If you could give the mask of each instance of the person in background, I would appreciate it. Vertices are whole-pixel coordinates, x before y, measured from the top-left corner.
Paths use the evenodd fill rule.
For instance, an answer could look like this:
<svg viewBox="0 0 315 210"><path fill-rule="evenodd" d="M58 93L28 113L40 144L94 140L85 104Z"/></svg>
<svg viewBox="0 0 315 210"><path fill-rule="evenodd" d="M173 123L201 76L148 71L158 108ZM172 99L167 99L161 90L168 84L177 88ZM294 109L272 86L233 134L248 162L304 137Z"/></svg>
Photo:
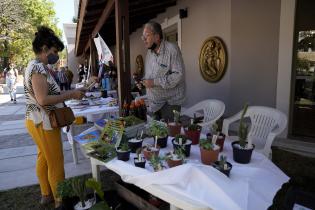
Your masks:
<svg viewBox="0 0 315 210"><path fill-rule="evenodd" d="M67 79L68 82L67 83L68 90L72 89L71 88L71 86L73 79L73 75L72 71L68 68L68 66L65 67L65 72Z"/></svg>
<svg viewBox="0 0 315 210"><path fill-rule="evenodd" d="M148 49L145 61L145 78L142 82L146 89L146 94L148 98L150 111L152 112L154 117L158 120L163 119L167 121L173 121L174 117L173 110L180 111L181 105L185 99L185 93L184 62L180 50L178 46L163 39L163 35L160 23L149 21L144 27L142 39L146 48Z"/></svg>
<svg viewBox="0 0 315 210"><path fill-rule="evenodd" d="M78 73L78 82L81 83L84 77L85 71L84 73L84 68L82 64L79 64L79 67L77 71Z"/></svg>
<svg viewBox="0 0 315 210"><path fill-rule="evenodd" d="M65 72L65 67L60 67L58 73L57 72L59 83L59 84L61 91L65 90L63 89L68 90L68 79Z"/></svg>
<svg viewBox="0 0 315 210"><path fill-rule="evenodd" d="M6 77L6 84L9 90L9 94L11 99L11 102L16 103L16 87L18 76L18 72L13 63L11 63L10 65L9 63L9 68L4 70Z"/></svg>
<svg viewBox="0 0 315 210"><path fill-rule="evenodd" d="M40 26L35 34L32 44L36 58L30 61L25 71L24 80L24 89L26 100L26 120L25 124L29 134L37 145L38 154L36 164L36 171L39 181L42 196L40 202L44 205L54 201L56 209L61 209L61 199L57 194L57 184L65 179L63 148L61 138L61 128L52 128L49 119L49 114L53 109L64 107L64 101L72 99L81 99L85 94L83 89L79 89L61 92L60 88L49 72L47 65L56 63L59 59L58 53L64 49L64 45L55 33L51 29L44 26Z"/></svg>

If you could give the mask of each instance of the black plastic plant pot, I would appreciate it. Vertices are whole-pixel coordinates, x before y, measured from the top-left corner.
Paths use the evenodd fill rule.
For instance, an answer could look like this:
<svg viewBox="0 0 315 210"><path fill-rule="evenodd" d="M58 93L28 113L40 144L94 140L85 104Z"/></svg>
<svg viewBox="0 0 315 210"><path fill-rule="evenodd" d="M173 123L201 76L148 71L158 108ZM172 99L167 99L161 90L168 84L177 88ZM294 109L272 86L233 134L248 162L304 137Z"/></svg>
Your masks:
<svg viewBox="0 0 315 210"><path fill-rule="evenodd" d="M142 144L143 140L139 141L130 141L129 139L128 144L129 148L130 148L132 153L136 153L137 149L142 147Z"/></svg>
<svg viewBox="0 0 315 210"><path fill-rule="evenodd" d="M228 162L225 163L228 165L228 168L225 170L220 167L219 162L220 161L215 161L212 166L224 174L229 177L230 173L230 172L232 169L232 164Z"/></svg>
<svg viewBox="0 0 315 210"><path fill-rule="evenodd" d="M130 150L128 151L122 151L116 150L117 155L117 159L120 160L124 161L128 161L130 157Z"/></svg>
<svg viewBox="0 0 315 210"><path fill-rule="evenodd" d="M167 144L168 136L167 136L163 138L158 138L157 141L157 145L161 147L159 148L163 148L167 147Z"/></svg>
<svg viewBox="0 0 315 210"><path fill-rule="evenodd" d="M146 161L143 157L142 160L144 161L140 162L135 161L139 159L137 158L138 157L134 158L134 163L136 167L145 168L145 165Z"/></svg>
<svg viewBox="0 0 315 210"><path fill-rule="evenodd" d="M231 143L233 150L233 160L238 163L246 164L250 162L252 154L253 149L254 151L255 145L250 149L244 149L239 147L239 141L235 141Z"/></svg>
<svg viewBox="0 0 315 210"><path fill-rule="evenodd" d="M174 150L180 149L182 146L184 146L184 153L186 157L189 157L190 155L190 153L192 142L191 140L187 140L185 145L181 145L180 145L175 142L175 137L172 141L173 146Z"/></svg>

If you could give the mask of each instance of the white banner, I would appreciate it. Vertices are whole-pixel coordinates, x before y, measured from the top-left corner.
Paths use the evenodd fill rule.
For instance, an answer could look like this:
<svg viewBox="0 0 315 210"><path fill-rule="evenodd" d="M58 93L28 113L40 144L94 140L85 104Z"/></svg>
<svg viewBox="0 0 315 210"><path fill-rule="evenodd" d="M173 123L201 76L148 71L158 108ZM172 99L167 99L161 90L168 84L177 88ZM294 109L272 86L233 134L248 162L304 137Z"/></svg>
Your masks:
<svg viewBox="0 0 315 210"><path fill-rule="evenodd" d="M97 38L94 38L94 42L96 46L98 54L99 60L100 62L106 64L107 66L109 61L113 61L113 56L110 50L105 42L100 35L99 33Z"/></svg>

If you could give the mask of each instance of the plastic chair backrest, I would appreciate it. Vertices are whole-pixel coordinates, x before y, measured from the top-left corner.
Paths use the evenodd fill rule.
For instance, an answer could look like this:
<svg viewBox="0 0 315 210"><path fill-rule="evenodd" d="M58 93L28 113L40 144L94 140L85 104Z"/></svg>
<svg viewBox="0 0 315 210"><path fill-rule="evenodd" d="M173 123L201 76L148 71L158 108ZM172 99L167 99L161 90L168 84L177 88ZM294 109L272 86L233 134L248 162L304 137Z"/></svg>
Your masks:
<svg viewBox="0 0 315 210"><path fill-rule="evenodd" d="M202 101L185 110L180 114L185 115L186 115L190 117L194 117L194 113L198 112L199 111L203 111L204 118L203 121L202 125L209 125L209 123L213 123L220 118L223 114L225 110L225 105L222 101L214 99L209 99Z"/></svg>

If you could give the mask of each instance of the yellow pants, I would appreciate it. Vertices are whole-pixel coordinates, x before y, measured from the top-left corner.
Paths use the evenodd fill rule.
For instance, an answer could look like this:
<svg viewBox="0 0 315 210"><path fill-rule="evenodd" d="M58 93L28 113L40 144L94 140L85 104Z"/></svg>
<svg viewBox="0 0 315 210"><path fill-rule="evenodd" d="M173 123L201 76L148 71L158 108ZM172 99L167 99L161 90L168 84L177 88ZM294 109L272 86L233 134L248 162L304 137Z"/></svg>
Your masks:
<svg viewBox="0 0 315 210"><path fill-rule="evenodd" d="M32 120L26 120L26 127L29 133L33 139L37 146L38 153L36 165L36 172L38 177L42 195L45 196L53 194L55 200L60 200L57 195L57 186L59 182L65 180L64 165L63 148L61 138L61 133L60 129L48 130L44 130L41 123L37 128Z"/></svg>

